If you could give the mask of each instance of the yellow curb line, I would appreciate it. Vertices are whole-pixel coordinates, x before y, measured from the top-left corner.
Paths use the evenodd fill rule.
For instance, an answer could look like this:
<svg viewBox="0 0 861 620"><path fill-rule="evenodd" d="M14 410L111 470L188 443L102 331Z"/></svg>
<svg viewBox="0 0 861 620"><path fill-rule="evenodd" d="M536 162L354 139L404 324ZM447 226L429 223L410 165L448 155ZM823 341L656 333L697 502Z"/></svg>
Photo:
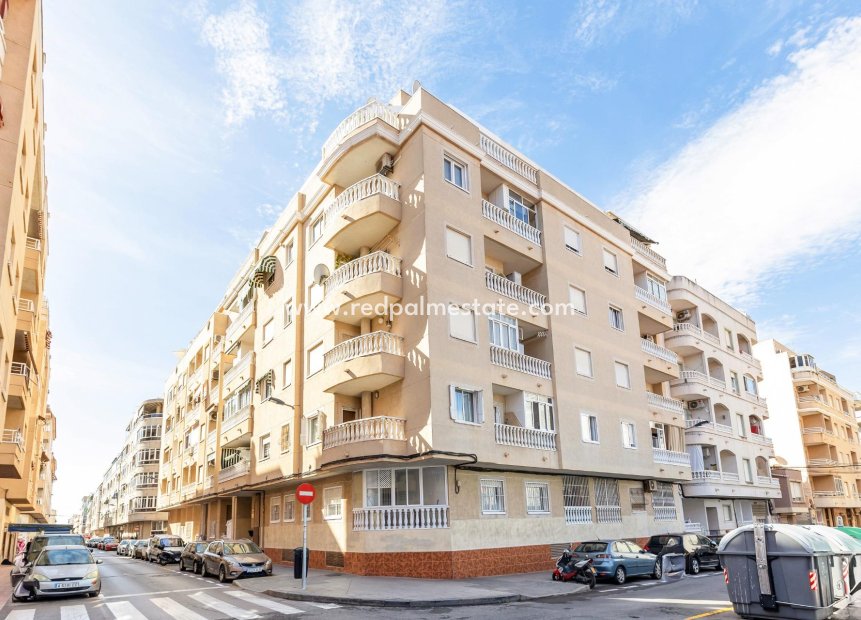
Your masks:
<svg viewBox="0 0 861 620"><path fill-rule="evenodd" d="M695 620L718 614L723 613L730 611L733 611L733 607L727 607L696 615L684 619L687 620Z"/></svg>

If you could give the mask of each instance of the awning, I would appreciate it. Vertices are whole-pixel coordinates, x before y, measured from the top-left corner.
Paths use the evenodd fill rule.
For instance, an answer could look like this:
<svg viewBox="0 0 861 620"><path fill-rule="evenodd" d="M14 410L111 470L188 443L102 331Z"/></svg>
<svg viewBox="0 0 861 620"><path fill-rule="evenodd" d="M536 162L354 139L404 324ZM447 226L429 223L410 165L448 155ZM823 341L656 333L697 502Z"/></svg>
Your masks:
<svg viewBox="0 0 861 620"><path fill-rule="evenodd" d="M268 371L257 380L257 384L258 388L264 383L271 385L275 384L274 383L274 371L270 369L269 371Z"/></svg>
<svg viewBox="0 0 861 620"><path fill-rule="evenodd" d="M262 287L270 283L274 277L277 265L277 257L270 255L263 258L258 265L251 277L251 281L254 286Z"/></svg>

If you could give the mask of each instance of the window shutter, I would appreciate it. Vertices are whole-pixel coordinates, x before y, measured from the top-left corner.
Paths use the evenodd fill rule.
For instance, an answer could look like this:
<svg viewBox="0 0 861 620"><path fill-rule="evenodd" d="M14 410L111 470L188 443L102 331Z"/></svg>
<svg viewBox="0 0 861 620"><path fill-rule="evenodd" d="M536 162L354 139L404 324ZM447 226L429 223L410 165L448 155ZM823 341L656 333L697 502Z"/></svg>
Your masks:
<svg viewBox="0 0 861 620"><path fill-rule="evenodd" d="M581 413L581 438L584 440L591 440L591 433L590 429L589 416Z"/></svg>
<svg viewBox="0 0 861 620"><path fill-rule="evenodd" d="M318 413L317 436L313 439L316 441L320 441L322 438L322 433L326 425L326 415L324 411L319 411Z"/></svg>
<svg viewBox="0 0 861 620"><path fill-rule="evenodd" d="M300 429L300 439L303 446L308 446L307 429L308 425L307 420L304 416L301 418Z"/></svg>
<svg viewBox="0 0 861 620"><path fill-rule="evenodd" d="M457 406L456 394L455 392L456 388L454 385L450 385L450 415L451 419L456 420L458 419Z"/></svg>
<svg viewBox="0 0 861 620"><path fill-rule="evenodd" d="M483 391L476 391L476 405L478 409L477 413L476 420L479 424L483 424L485 418L484 414Z"/></svg>

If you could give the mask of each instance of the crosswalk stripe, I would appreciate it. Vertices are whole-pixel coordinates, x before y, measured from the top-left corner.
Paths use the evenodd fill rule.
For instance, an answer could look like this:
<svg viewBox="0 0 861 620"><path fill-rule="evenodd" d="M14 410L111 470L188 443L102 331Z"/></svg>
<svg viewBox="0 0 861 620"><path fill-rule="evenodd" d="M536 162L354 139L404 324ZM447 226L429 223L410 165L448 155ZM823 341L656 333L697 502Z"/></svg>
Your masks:
<svg viewBox="0 0 861 620"><path fill-rule="evenodd" d="M260 618L254 611L247 611L215 598L202 592L199 592L188 596L193 600L212 609L217 610L231 617L243 620L248 620Z"/></svg>
<svg viewBox="0 0 861 620"><path fill-rule="evenodd" d="M35 615L35 609L19 609L11 612L6 618L6 620L32 620Z"/></svg>
<svg viewBox="0 0 861 620"><path fill-rule="evenodd" d="M340 607L340 605L332 603L320 603L307 601L307 604L326 610L336 609Z"/></svg>
<svg viewBox="0 0 861 620"><path fill-rule="evenodd" d="M89 616L84 605L67 605L60 608L60 616L61 620L89 620Z"/></svg>
<svg viewBox="0 0 861 620"><path fill-rule="evenodd" d="M252 605L265 608L287 615L303 613L302 610L286 605L277 602L269 599L253 595L248 592L240 590L234 591L227 591L226 594L236 597Z"/></svg>
<svg viewBox="0 0 861 620"><path fill-rule="evenodd" d="M190 610L172 599L166 598L157 598L151 599L151 602L156 605L169 615L175 620L206 620L202 615Z"/></svg>
<svg viewBox="0 0 861 620"><path fill-rule="evenodd" d="M117 620L147 620L146 616L141 613L128 601L121 601L117 602L107 602L106 605Z"/></svg>

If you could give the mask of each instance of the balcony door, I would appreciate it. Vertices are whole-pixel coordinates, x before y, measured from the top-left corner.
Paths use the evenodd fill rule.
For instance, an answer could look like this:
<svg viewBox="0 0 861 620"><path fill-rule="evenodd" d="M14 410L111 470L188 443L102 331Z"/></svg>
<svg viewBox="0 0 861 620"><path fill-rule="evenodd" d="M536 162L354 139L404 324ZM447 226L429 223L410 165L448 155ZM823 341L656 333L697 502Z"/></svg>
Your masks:
<svg viewBox="0 0 861 620"><path fill-rule="evenodd" d="M523 347L520 341L520 332L517 320L511 317L499 314L491 314L489 317L489 332L491 345L517 352L523 353Z"/></svg>

